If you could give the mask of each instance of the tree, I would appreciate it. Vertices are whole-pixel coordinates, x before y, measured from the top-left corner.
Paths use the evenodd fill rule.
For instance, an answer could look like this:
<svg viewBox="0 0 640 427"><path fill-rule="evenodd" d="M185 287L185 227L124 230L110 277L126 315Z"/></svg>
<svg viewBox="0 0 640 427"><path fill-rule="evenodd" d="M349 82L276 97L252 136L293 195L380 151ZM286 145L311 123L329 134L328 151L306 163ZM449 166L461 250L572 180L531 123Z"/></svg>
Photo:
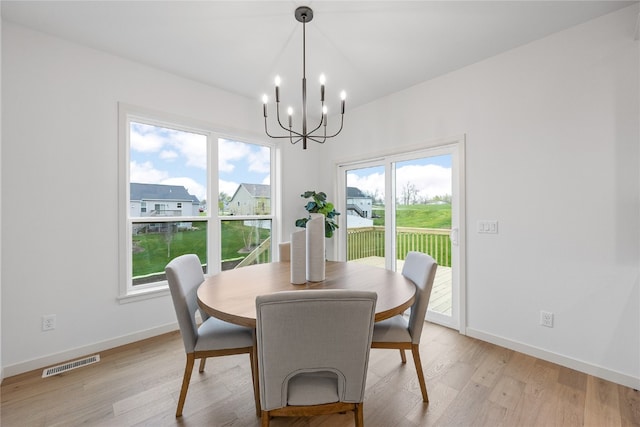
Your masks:
<svg viewBox="0 0 640 427"><path fill-rule="evenodd" d="M415 185L409 182L408 182L403 186L402 193L402 204L407 205L411 204L416 202L418 191Z"/></svg>
<svg viewBox="0 0 640 427"><path fill-rule="evenodd" d="M226 206L228 206L229 202L231 201L231 197L226 193L224 192L220 192L218 198L218 203L219 211L222 212L224 211Z"/></svg>

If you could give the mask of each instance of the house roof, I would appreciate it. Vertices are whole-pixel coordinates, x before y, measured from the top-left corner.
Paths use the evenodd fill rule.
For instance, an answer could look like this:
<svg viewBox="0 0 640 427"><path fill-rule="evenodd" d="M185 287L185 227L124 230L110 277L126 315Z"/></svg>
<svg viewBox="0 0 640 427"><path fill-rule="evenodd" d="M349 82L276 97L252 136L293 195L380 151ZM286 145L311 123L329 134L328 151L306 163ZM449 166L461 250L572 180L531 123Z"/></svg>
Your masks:
<svg viewBox="0 0 640 427"><path fill-rule="evenodd" d="M271 193L270 190L270 185L258 184L241 183L236 190L232 198L232 200L243 186L249 194L254 198L259 197L266 198L270 198Z"/></svg>
<svg viewBox="0 0 640 427"><path fill-rule="evenodd" d="M188 191L184 186L172 185L151 184L135 183L130 183L130 200L165 200L186 201L190 201L194 203L199 203L198 198L188 193Z"/></svg>
<svg viewBox="0 0 640 427"><path fill-rule="evenodd" d="M347 198L368 198L359 188L355 187L347 187Z"/></svg>

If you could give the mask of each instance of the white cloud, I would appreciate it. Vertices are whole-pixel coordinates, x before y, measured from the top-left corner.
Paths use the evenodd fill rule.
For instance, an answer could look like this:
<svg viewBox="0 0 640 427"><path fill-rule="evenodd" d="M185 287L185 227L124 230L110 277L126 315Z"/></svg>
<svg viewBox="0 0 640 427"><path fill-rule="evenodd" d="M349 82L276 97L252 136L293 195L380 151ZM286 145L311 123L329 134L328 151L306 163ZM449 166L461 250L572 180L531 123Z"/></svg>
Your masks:
<svg viewBox="0 0 640 427"><path fill-rule="evenodd" d="M172 150L164 150L160 152L159 157L160 159L165 160L172 160L178 157L178 153Z"/></svg>
<svg viewBox="0 0 640 427"><path fill-rule="evenodd" d="M408 183L414 185L418 191L418 196L429 199L441 195L451 195L452 191L452 169L432 164L430 165L409 165L398 168L396 172L396 187L399 193Z"/></svg>
<svg viewBox="0 0 640 427"><path fill-rule="evenodd" d="M348 186L351 187L355 187L359 189L365 193L374 195L381 197L384 193L385 184L384 177L384 173L374 173L364 176L358 176L354 174L348 174L347 178Z"/></svg>
<svg viewBox="0 0 640 427"><path fill-rule="evenodd" d="M132 127L130 134L130 146L132 150L145 153L152 153L160 151L163 147L165 143L165 137L157 132L157 127L143 124L137 124Z"/></svg>
<svg viewBox="0 0 640 427"><path fill-rule="evenodd" d="M219 142L220 146L219 151L219 157L218 161L219 165L219 170L222 172L233 172L235 166L232 162L247 157L251 154L249 145L241 142L225 140L221 139Z"/></svg>
<svg viewBox="0 0 640 427"><path fill-rule="evenodd" d="M168 178L168 172L156 169L151 162L138 163L135 161L130 161L130 182L135 183L157 183L164 179Z"/></svg>
<svg viewBox="0 0 640 427"><path fill-rule="evenodd" d="M249 165L249 170L254 172L263 173L270 173L270 152L269 148L265 147L260 147L256 150L254 150L249 153L248 161Z"/></svg>
<svg viewBox="0 0 640 427"><path fill-rule="evenodd" d="M232 197L237 189L239 185L239 183L229 181L219 180L219 192L223 192L225 193L230 197Z"/></svg>
<svg viewBox="0 0 640 427"><path fill-rule="evenodd" d="M397 168L396 173L396 180L397 196L400 197L402 190L408 183L414 185L418 191L419 197L430 198L440 195L450 195L452 192L452 169L436 165L408 165ZM348 180L348 186L358 188L365 193L380 196L384 194L385 183L383 173L374 173L361 177L350 173L347 178Z"/></svg>
<svg viewBox="0 0 640 427"><path fill-rule="evenodd" d="M205 135L185 132L176 132L172 139L171 144L180 151L180 153L185 159L185 165L195 167L203 170L207 170L207 139Z"/></svg>

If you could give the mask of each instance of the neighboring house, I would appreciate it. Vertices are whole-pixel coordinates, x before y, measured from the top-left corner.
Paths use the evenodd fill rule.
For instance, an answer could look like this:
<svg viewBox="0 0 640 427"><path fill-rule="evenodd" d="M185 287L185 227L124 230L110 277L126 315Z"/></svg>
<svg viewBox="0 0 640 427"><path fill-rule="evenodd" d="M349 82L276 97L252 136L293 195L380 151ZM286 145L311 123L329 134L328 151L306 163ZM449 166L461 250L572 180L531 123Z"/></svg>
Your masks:
<svg viewBox="0 0 640 427"><path fill-rule="evenodd" d="M359 189L355 187L347 187L347 198L346 202L347 218L347 228L364 227L369 227L373 225L372 206L372 201L371 197L367 196Z"/></svg>
<svg viewBox="0 0 640 427"><path fill-rule="evenodd" d="M228 205L228 210L231 215L256 215L269 214L271 211L270 205L271 201L270 185L241 183L233 195Z"/></svg>
<svg viewBox="0 0 640 427"><path fill-rule="evenodd" d="M199 215L200 202L196 196L189 194L187 189L183 186L173 185L130 183L130 213L131 217L197 216Z"/></svg>

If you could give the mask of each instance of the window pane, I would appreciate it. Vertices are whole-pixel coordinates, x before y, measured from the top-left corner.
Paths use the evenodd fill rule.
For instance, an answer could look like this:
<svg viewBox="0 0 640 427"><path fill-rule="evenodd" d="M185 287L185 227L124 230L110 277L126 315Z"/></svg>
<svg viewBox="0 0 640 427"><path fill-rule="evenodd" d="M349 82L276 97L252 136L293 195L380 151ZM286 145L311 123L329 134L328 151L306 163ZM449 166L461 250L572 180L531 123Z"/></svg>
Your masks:
<svg viewBox="0 0 640 427"><path fill-rule="evenodd" d="M271 152L269 147L224 139L219 139L219 187L218 208L220 216L239 215L271 215Z"/></svg>
<svg viewBox="0 0 640 427"><path fill-rule="evenodd" d="M416 251L430 254L438 263L437 279L432 292L428 310L450 316L452 311L451 257L452 251L450 238L452 219L451 197L453 192L452 181L452 155L445 155L419 158L395 163L396 186L395 190L396 194L396 268L401 270L408 251Z"/></svg>
<svg viewBox="0 0 640 427"><path fill-rule="evenodd" d="M227 270L254 264L268 263L271 262L271 220L262 220L225 220L221 221L221 251L222 257L221 266L221 270Z"/></svg>
<svg viewBox="0 0 640 427"><path fill-rule="evenodd" d="M132 223L132 248L133 286L137 285L161 281L166 279L164 268L171 259L184 254L193 253L197 254L206 274L207 267L206 237L207 233L205 221L192 222L160 222Z"/></svg>
<svg viewBox="0 0 640 427"><path fill-rule="evenodd" d="M385 268L385 233L384 229L385 209L384 203L385 175L383 166L370 167L348 170L346 179L347 187L346 191L347 223L347 260L363 262Z"/></svg>
<svg viewBox="0 0 640 427"><path fill-rule="evenodd" d="M207 179L207 139L206 135L172 129L146 124L131 122L130 129L130 162L129 166L130 198L130 217L185 216L196 216L206 211Z"/></svg>

